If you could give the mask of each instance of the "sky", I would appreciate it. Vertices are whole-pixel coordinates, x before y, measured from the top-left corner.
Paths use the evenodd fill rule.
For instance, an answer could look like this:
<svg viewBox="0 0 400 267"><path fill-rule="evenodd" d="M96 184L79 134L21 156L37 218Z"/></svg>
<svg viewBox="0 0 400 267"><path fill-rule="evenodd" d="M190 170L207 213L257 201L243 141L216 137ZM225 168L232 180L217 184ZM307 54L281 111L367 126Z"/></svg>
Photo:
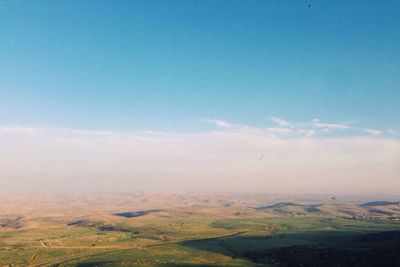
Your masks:
<svg viewBox="0 0 400 267"><path fill-rule="evenodd" d="M400 18L400 3L395 1L204 1L39 1L0 1L0 171L1 191L51 191L164 190L251 191L292 193L335 192L395 193L400 190Z"/></svg>

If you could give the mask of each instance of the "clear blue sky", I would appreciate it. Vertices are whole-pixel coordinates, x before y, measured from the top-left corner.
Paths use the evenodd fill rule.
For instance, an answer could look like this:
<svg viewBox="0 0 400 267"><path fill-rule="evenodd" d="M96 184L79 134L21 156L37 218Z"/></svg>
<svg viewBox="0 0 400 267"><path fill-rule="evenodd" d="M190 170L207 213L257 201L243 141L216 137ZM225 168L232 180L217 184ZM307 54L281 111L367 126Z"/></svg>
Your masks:
<svg viewBox="0 0 400 267"><path fill-rule="evenodd" d="M152 1L0 1L0 124L41 125L86 129L125 130L197 131L205 127L198 119L218 118L237 123L263 126L268 116L277 116L294 121L308 121L314 118L338 122L356 120L366 127L399 129L400 123L400 1Z"/></svg>

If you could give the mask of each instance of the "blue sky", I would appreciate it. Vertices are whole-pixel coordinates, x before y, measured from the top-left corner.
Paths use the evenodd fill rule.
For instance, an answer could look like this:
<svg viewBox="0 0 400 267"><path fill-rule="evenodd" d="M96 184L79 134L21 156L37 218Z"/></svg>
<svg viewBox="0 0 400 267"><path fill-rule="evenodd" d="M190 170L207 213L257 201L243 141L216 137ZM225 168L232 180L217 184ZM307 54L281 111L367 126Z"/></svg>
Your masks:
<svg viewBox="0 0 400 267"><path fill-rule="evenodd" d="M259 192L316 193L398 193L400 188L400 1L394 1L215 1L34 1L0 1L0 173L1 191L10 192L25 191L212 190Z"/></svg>
<svg viewBox="0 0 400 267"><path fill-rule="evenodd" d="M93 130L194 132L211 127L202 120L219 119L238 124L262 127L268 123L267 117L276 116L292 122L307 122L317 118L322 121L340 123L355 121L361 127L377 129L400 129L400 1L144 1L0 1L0 125L38 125Z"/></svg>

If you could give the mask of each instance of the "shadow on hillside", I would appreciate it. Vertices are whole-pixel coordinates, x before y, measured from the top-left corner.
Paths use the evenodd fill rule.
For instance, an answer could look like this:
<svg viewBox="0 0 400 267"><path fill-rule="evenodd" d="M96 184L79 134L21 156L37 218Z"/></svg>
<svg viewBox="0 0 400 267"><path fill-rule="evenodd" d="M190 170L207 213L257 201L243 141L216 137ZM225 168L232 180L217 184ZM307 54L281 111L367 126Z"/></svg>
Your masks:
<svg viewBox="0 0 400 267"><path fill-rule="evenodd" d="M185 241L180 244L192 248L220 253L235 258L240 258L261 264L269 264L290 267L314 267L321 266L334 267L338 266L345 267L369 266L367 267L394 266L400 266L400 231L391 231L370 233L366 233L346 231L318 231L313 232L305 232L290 234L278 234L271 236L238 236L227 238L208 240Z"/></svg>
<svg viewBox="0 0 400 267"><path fill-rule="evenodd" d="M190 267L220 267L224 266L226 267L226 265L218 265L202 264L185 264L181 263L183 264L161 264L156 266L161 267L187 267L185 266Z"/></svg>
<svg viewBox="0 0 400 267"><path fill-rule="evenodd" d="M114 263L111 261L89 261L91 262L79 263L74 266L79 267L89 267L102 266L106 265L107 266L111 266L109 265Z"/></svg>
<svg viewBox="0 0 400 267"><path fill-rule="evenodd" d="M118 266L125 265L117 261L90 261L92 262L81 263L74 266L79 267L92 267L111 266ZM160 264L155 266L162 267L188 267L222 267L222 265L216 265L198 264Z"/></svg>

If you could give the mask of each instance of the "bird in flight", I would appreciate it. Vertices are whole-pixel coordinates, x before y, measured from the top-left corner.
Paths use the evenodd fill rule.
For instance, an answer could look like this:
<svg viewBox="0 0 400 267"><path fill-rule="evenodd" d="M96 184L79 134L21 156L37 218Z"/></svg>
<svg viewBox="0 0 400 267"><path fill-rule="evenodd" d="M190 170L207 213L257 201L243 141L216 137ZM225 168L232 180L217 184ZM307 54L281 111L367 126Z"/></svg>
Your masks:
<svg viewBox="0 0 400 267"><path fill-rule="evenodd" d="M261 161L263 159L263 155L262 154L258 161Z"/></svg>
<svg viewBox="0 0 400 267"><path fill-rule="evenodd" d="M311 3L309 3L308 8L311 8Z"/></svg>
<svg viewBox="0 0 400 267"><path fill-rule="evenodd" d="M336 200L336 198L337 197L333 196L332 195L331 200Z"/></svg>

